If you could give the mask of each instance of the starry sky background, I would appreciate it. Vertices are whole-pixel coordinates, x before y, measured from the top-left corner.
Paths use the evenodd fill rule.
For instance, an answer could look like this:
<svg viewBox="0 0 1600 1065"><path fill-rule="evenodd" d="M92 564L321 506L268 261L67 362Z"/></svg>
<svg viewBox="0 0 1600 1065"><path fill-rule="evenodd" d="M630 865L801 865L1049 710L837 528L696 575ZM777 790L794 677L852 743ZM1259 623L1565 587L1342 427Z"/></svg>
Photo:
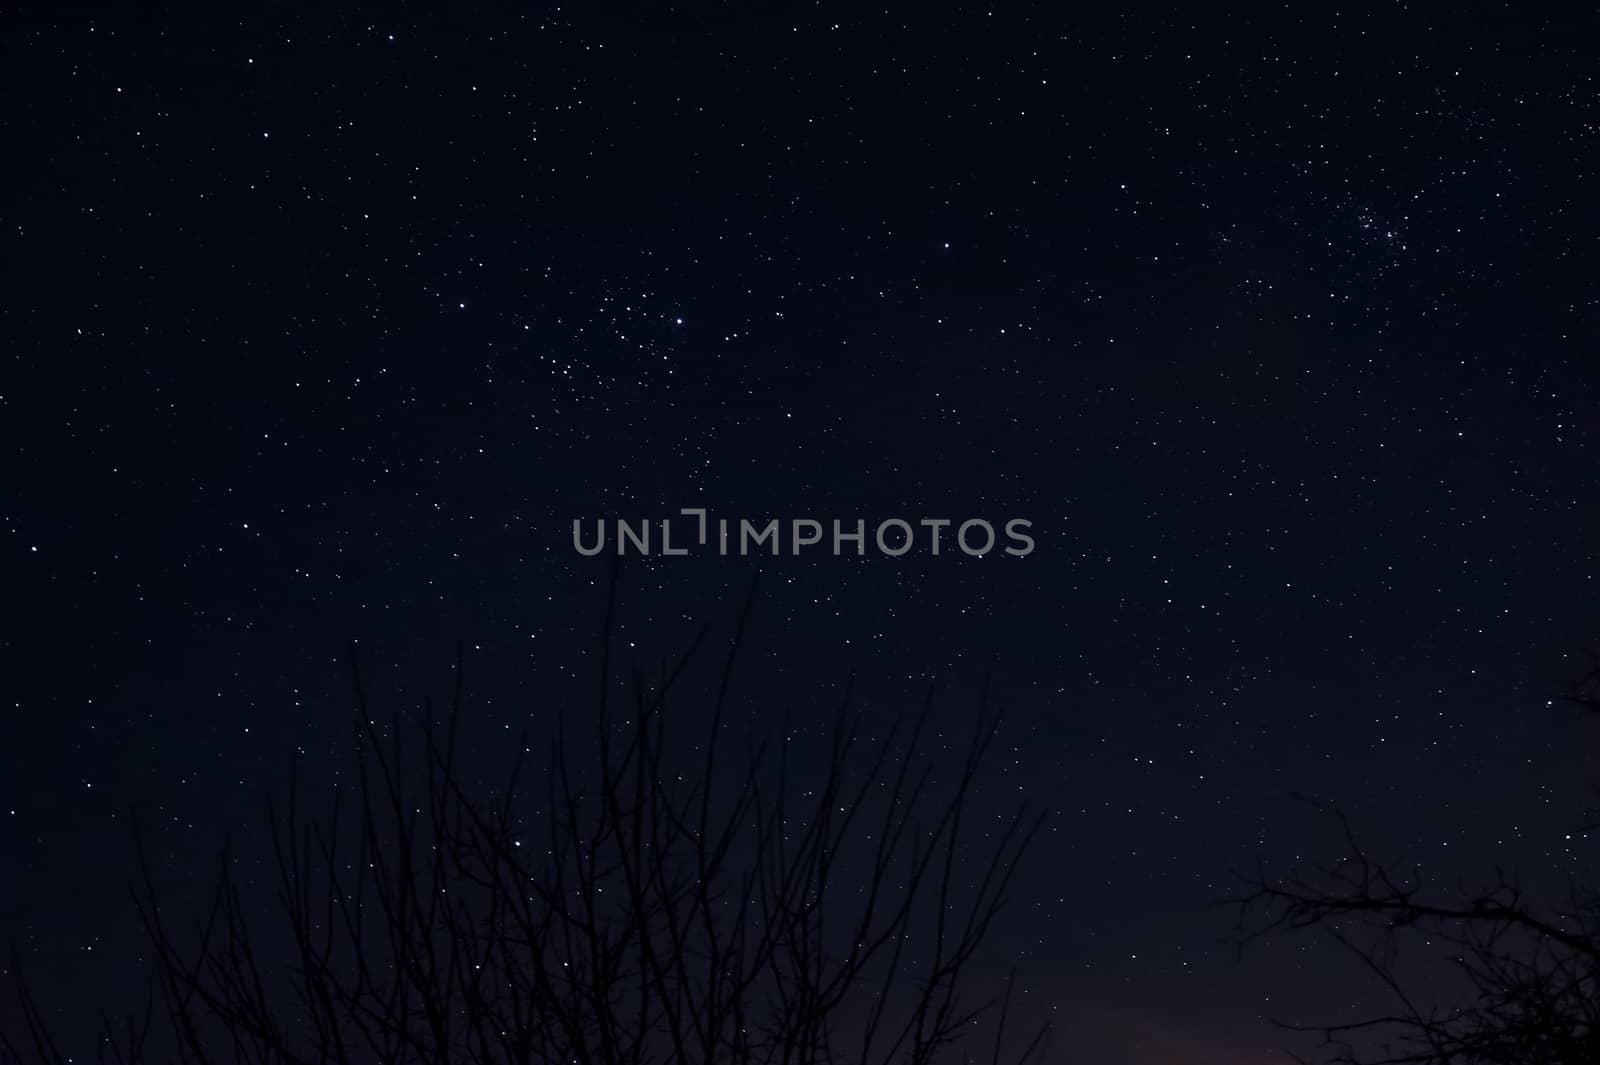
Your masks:
<svg viewBox="0 0 1600 1065"><path fill-rule="evenodd" d="M1544 701L1596 634L1597 316L1595 21L1493 7L1455 14L1427 5L1241 15L1094 10L639 7L625 14L448 5L441 12L224 15L162 8L13 15L0 46L4 154L0 521L6 612L0 754L0 917L61 1018L142 988L139 937L126 902L130 811L146 821L173 891L205 879L225 831L242 831L299 747L313 772L349 719L345 648L358 639L379 698L397 706L446 690L459 642L484 740L591 692L608 564L572 551L574 517L665 517L688 505L731 517L1029 517L1039 546L1031 557L637 559L623 569L620 644L646 664L682 648L699 621L727 626L756 571L763 583L739 692L749 722L774 728L784 705L820 716L852 669L871 707L909 706L938 677L945 720L959 726L987 664L1012 718L993 782L1056 812L995 944L1058 1018L1052 1062L1271 1062L1285 1041L1265 1017L1355 1016L1374 992L1312 941L1271 943L1237 961L1226 916L1208 907L1236 869L1327 854L1328 835L1293 793L1337 801L1380 850L1416 859L1444 887L1510 863L1542 878L1583 868L1585 842L1567 836L1599 767L1593 728Z"/></svg>

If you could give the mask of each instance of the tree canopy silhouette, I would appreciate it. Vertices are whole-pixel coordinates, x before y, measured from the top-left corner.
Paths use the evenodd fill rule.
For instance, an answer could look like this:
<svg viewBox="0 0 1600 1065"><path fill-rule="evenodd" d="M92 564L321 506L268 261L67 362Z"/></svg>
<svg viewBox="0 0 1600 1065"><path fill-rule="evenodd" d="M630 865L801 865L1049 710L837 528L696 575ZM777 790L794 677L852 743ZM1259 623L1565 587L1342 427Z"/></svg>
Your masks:
<svg viewBox="0 0 1600 1065"><path fill-rule="evenodd" d="M789 736L729 740L728 690L750 607L747 601L700 724L680 706L683 672L705 642L703 628L686 655L651 678L636 672L623 695L612 681L611 612L607 612L599 688L584 730L558 724L541 775L525 743L514 746L507 778L485 790L463 769L459 738L465 695L459 662L449 712L413 728L376 720L358 671L355 675L354 784L310 804L299 772L269 816L277 908L266 915L247 901L225 853L206 910L176 913L159 899L142 842L133 898L153 951L155 976L146 1012L101 1033L101 1060L290 1063L578 1063L582 1065L817 1065L840 1062L929 1065L959 1052L961 1059L1026 1062L1042 1048L1045 1028L1026 1038L1004 1036L1013 988L975 995L966 977L1041 820L1023 806L976 836L963 818L1002 716L983 700L963 756L947 779L926 755L931 700L872 739L849 695L840 703L820 765L791 758ZM21 1028L0 1038L14 1060L67 1061L14 957Z"/></svg>
<svg viewBox="0 0 1600 1065"><path fill-rule="evenodd" d="M1582 878L1570 881L1564 897L1551 900L1527 889L1516 875L1493 869L1478 890L1446 895L1429 886L1419 868L1400 868L1371 856L1341 812L1323 807L1341 826L1343 856L1305 872L1294 868L1276 878L1259 869L1231 904L1237 906L1246 941L1270 934L1323 933L1349 952L1388 991L1393 1010L1353 1022L1284 1026L1320 1034L1327 1059L1336 1065L1593 1065L1600 1060L1600 884ZM1420 941L1445 948L1455 981L1445 994L1403 967L1404 948ZM1600 721L1600 659L1590 653L1586 672L1554 698Z"/></svg>

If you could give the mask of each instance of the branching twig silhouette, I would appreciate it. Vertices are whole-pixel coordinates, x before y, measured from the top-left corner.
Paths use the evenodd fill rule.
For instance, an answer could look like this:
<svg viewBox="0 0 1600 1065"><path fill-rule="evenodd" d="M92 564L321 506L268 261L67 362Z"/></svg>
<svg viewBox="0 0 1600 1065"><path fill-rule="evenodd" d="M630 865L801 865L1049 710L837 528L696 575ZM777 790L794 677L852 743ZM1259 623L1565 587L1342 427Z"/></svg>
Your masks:
<svg viewBox="0 0 1600 1065"><path fill-rule="evenodd" d="M160 903L142 839L134 902L155 956L151 1016L164 1018L168 1049L152 1052L152 1018L103 1035L105 1060L186 1062L680 1065L930 1065L966 1044L976 1018L992 1009L1006 1022L1014 984L993 1000L973 995L965 977L1042 822L1024 806L972 844L962 822L1002 718L984 699L956 777L944 782L922 756L932 702L869 744L848 692L833 721L825 764L796 773L787 730L777 743L750 738L736 757L727 746L730 685L749 610L747 602L723 663L692 773L674 746L693 723L679 716L682 678L696 647L652 680L636 673L623 712L610 681L611 612L607 614L600 692L587 749L559 721L539 793L526 742L517 745L505 785L484 795L462 770L458 738L465 698L460 663L449 711L415 730L415 751L398 717L383 728L374 719L359 671L355 669L355 785L308 809L298 769L291 774L286 803L269 811L278 918L265 924L240 892L225 854L208 909L193 927L181 927ZM17 983L31 1059L63 1061L21 976ZM1043 1029L1011 1058L1022 1065L1040 1053ZM1006 1041L986 1034L986 1058L1001 1062ZM7 1052L22 1061L24 1047L6 1041Z"/></svg>
<svg viewBox="0 0 1600 1065"><path fill-rule="evenodd" d="M1350 953L1389 991L1395 1010L1356 1022L1282 1027L1321 1035L1326 1059L1338 1065L1589 1065L1600 1060L1600 892L1591 884L1569 883L1565 904L1550 906L1533 897L1512 874L1496 869L1485 888L1440 898L1416 868L1401 869L1370 856L1342 813L1317 803L1342 829L1343 858L1273 878L1262 867L1245 879L1244 890L1223 904L1237 908L1242 946L1265 936L1321 931ZM1408 981L1400 972L1401 949L1408 935L1445 950L1460 992L1453 995Z"/></svg>

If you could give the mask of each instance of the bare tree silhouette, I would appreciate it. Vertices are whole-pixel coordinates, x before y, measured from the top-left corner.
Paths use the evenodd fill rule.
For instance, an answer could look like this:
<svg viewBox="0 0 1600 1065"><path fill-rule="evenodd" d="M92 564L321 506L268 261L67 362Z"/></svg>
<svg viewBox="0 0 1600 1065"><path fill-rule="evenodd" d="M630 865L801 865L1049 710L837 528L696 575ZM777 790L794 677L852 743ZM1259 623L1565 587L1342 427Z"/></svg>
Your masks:
<svg viewBox="0 0 1600 1065"><path fill-rule="evenodd" d="M975 998L964 980L1041 819L1021 807L973 844L963 817L1002 716L984 703L955 776L944 782L921 754L932 701L870 743L862 738L863 716L847 695L832 726L823 766L791 764L787 736L728 752L728 688L750 610L747 601L721 671L692 774L677 759L679 681L706 636L656 678L635 674L624 710L610 680L611 612L607 612L600 686L586 750L559 725L539 791L521 743L504 786L481 795L462 768L458 740L463 701L461 666L446 720L420 726L413 750L399 721L378 725L356 674L356 784L309 811L294 773L285 808L270 811L278 911L267 923L245 900L225 852L208 910L196 921L162 907L142 844L134 901L154 952L156 977L146 1013L102 1033L101 1060L290 1063L577 1063L581 1065L817 1065L839 1062L927 1065L951 1056L982 1060L1027 1062L1042 1049L1046 1028L1027 1038L1004 1036L1013 987ZM23 1030L0 1040L15 1060L67 1061L22 976L16 981Z"/></svg>
<svg viewBox="0 0 1600 1065"><path fill-rule="evenodd" d="M1246 879L1246 890L1223 904L1237 907L1243 943L1268 935L1321 932L1346 949L1386 988L1394 1005L1392 1012L1349 1023L1283 1027L1321 1035L1325 1058L1336 1065L1589 1065L1600 1062L1600 884L1571 881L1563 898L1553 902L1539 898L1504 870L1493 870L1482 889L1444 898L1428 888L1419 868L1398 869L1371 857L1342 813L1317 803L1341 827L1344 856L1337 861L1273 878L1262 868ZM1403 966L1405 946L1425 945L1446 952L1455 992L1443 995ZM1576 682L1552 697L1588 715L1600 716L1600 659L1590 653L1586 670Z"/></svg>

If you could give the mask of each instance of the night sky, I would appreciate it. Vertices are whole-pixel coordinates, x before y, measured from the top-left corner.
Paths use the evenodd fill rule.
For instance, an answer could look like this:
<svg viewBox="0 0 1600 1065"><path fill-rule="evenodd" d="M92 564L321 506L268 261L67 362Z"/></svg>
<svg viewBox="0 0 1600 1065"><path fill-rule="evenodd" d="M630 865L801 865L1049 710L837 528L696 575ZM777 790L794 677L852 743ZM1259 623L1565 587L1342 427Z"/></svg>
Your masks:
<svg viewBox="0 0 1600 1065"><path fill-rule="evenodd" d="M612 558L574 550L573 520L677 518L866 520L865 554L629 556L618 571L618 670L681 652L702 622L725 635L753 578L760 584L734 694L742 725L820 729L850 674L873 713L913 708L936 680L941 730L967 725L987 666L1009 716L987 795L1023 795L1053 815L991 946L1057 1021L1049 1063L1270 1063L1290 1040L1269 1019L1355 1018L1381 995L1317 939L1269 941L1237 958L1230 915L1209 905L1244 871L1337 853L1337 841L1297 794L1335 802L1379 851L1420 862L1431 884L1473 883L1501 864L1555 880L1593 858L1569 832L1600 769L1594 725L1546 701L1597 634L1600 437L1597 22L1504 7L1452 14L1427 3L1334 13L1294 4L1260 16L1064 8L639 7L624 14L447 6L313 15L94 9L11 15L0 51L4 280L0 314L0 594L6 602L0 725L0 923L70 1035L87 1002L116 1014L143 997L145 952L126 894L137 814L170 891L203 887L230 832L249 862L255 823L298 749L309 774L331 773L349 721L352 640L376 703L400 709L449 692L459 644L486 778L505 735L593 697ZM879 553L869 536L880 520L1031 520L1032 554Z"/></svg>

